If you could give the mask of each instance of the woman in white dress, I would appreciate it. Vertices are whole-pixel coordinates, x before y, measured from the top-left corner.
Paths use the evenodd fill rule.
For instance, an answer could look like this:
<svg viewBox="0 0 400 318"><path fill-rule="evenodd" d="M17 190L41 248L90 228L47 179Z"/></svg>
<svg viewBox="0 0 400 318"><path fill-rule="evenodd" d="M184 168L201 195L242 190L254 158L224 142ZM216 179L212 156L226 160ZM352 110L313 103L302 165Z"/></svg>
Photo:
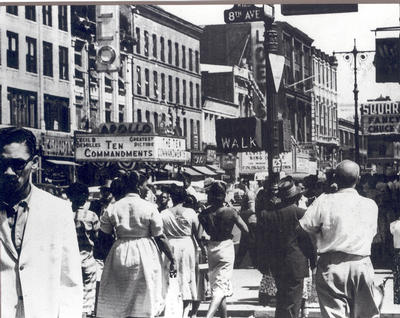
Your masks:
<svg viewBox="0 0 400 318"><path fill-rule="evenodd" d="M106 259L100 285L98 304L97 317L108 318L151 318L159 316L164 309L164 295L161 256L156 244L166 255L170 262L170 275L176 275L175 261L168 242L163 232L162 220L156 206L140 198L138 191L138 174L134 172L122 178L126 186L127 194L121 199L109 207L101 218L100 234L105 235L115 232L116 239Z"/></svg>
<svg viewBox="0 0 400 318"><path fill-rule="evenodd" d="M199 222L197 214L192 208L182 207L187 195L185 188L173 185L170 190L170 196L173 203L173 207L166 209L161 212L163 223L164 232L170 242L176 262L179 291L179 296L182 297L183 305L183 317L187 317L190 303L196 308L198 299L196 281L196 256L193 238L195 239L202 250L203 256L207 253L199 237ZM192 312L191 316L195 317L196 310Z"/></svg>

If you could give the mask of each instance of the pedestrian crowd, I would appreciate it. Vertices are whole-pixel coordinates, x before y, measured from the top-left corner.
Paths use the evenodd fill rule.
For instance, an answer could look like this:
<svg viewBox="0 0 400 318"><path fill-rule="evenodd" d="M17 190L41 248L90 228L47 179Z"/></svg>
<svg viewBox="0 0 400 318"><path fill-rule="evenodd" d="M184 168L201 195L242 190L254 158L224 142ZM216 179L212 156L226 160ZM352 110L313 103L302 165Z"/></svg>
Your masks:
<svg viewBox="0 0 400 318"><path fill-rule="evenodd" d="M289 176L279 179L277 175L270 176L257 191L250 191L243 181L238 186L242 193L240 211L233 207L227 195L227 184L216 180L206 180L204 184L208 202L198 202L189 178L183 177L183 187L174 184L155 193L145 174L137 171L124 172L104 179L100 190L101 198L90 202L88 186L77 182L70 185L65 192L69 202L37 188L32 182L32 172L38 168L39 157L35 137L28 129L9 127L0 130L0 261L1 272L0 316L16 318L67 318L90 317L109 318L196 317L201 301L211 297L206 317L211 318L219 312L220 317L228 318L226 298L232 295L232 271L241 265L248 251L252 263L262 274L259 302L263 305L275 305L275 318L307 317L307 303L316 287L322 318L349 317L360 318L379 317L383 289L374 284L374 270L371 260L371 250L384 254L387 246L391 252L394 274L395 304L400 302L400 220L396 220L396 202L400 201L399 181L360 176L360 167L349 159L341 162L325 181L319 181L317 176L311 175L298 182ZM232 231L235 225L241 232L240 244L235 255ZM387 228L383 237L375 238L382 233L378 227Z"/></svg>

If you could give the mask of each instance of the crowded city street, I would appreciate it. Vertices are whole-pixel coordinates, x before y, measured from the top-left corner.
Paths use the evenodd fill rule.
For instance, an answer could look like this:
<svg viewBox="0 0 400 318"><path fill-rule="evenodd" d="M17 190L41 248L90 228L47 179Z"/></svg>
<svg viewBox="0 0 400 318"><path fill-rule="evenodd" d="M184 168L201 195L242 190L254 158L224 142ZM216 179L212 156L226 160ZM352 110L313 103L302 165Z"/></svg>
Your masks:
<svg viewBox="0 0 400 318"><path fill-rule="evenodd" d="M400 4L229 4L221 0L212 4L153 0L148 3L47 3L0 5L0 318L269 318L400 318Z"/></svg>

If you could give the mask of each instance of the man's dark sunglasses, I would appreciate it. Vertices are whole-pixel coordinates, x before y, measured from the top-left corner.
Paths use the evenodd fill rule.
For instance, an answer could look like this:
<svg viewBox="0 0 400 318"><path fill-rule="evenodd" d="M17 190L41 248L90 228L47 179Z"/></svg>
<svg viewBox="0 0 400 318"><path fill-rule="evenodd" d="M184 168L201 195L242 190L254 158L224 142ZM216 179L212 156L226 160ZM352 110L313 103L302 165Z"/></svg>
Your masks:
<svg viewBox="0 0 400 318"><path fill-rule="evenodd" d="M8 158L1 158L0 161L0 172L4 172L9 168L7 167L11 167L13 171L18 172L22 171L26 166L33 158L33 155L26 160L22 159Z"/></svg>

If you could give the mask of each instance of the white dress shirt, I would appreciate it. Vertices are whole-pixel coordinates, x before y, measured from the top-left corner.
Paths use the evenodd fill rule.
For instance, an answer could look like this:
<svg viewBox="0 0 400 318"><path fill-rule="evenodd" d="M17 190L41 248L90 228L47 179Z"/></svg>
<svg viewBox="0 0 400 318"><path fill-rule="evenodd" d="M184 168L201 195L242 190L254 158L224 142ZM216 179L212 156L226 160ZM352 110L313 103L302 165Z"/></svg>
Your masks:
<svg viewBox="0 0 400 318"><path fill-rule="evenodd" d="M399 249L400 249L400 220L396 220L390 224L390 231L393 236L394 244L394 248Z"/></svg>
<svg viewBox="0 0 400 318"><path fill-rule="evenodd" d="M317 243L318 253L322 253L338 251L350 254L365 256L369 256L370 254L372 240L377 231L377 226L378 208L376 204L373 200L360 196L356 190L352 188L343 189L331 194L323 194L314 201L300 221L300 224L304 230L315 235Z"/></svg>

